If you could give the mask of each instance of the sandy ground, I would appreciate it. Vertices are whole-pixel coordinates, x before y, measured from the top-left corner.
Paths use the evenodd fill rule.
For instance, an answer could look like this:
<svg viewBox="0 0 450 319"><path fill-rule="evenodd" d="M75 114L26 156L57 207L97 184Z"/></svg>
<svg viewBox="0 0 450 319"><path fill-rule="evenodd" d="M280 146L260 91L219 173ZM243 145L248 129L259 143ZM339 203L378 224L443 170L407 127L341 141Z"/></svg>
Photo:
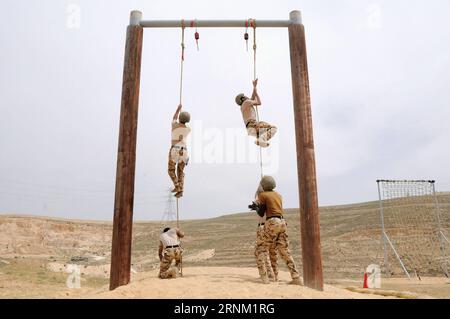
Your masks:
<svg viewBox="0 0 450 319"><path fill-rule="evenodd" d="M327 285L324 292L319 292L303 287L286 285L290 279L287 272L281 273L280 282L264 285L259 281L254 256L255 235L254 230L254 216L249 214L234 214L206 220L182 221L182 227L187 235L183 241L185 269L183 278L172 280L161 280L156 277L159 264L157 253L161 223L155 222L136 222L133 226L132 271L132 283L109 293L109 278L112 224L108 222L79 221L26 216L0 216L0 298L377 298L397 296L401 298L422 298L428 295L434 298L450 298L450 282L437 272L422 273L431 276L442 276L438 278L422 277L422 281L399 278L383 278L381 290L374 291L362 290L363 273L369 263L380 263L379 229L375 226L378 222L377 203L362 203L348 206L321 208L321 227L324 274ZM302 269L300 239L297 210L287 210L286 217L290 226L289 233L293 255L298 268ZM66 265L78 264L81 275L81 289L68 289L65 283L69 275ZM450 194L446 200L450 212ZM280 261L280 270L288 271ZM393 272L397 276L403 276L402 272Z"/></svg>
<svg viewBox="0 0 450 319"><path fill-rule="evenodd" d="M208 299L216 298L225 299L233 298L296 299L324 298L357 299L387 298L381 296L351 292L345 289L325 284L325 290L321 292L302 286L289 285L290 277L288 272L281 272L279 283L263 284L259 280L256 268L212 267L190 267L183 270L183 277L179 278L162 280L157 277L157 271L148 272L135 275L128 286L120 287L113 291L98 292L87 297L90 298L183 298Z"/></svg>
<svg viewBox="0 0 450 319"><path fill-rule="evenodd" d="M364 293L385 294L411 299L420 298L437 298L450 299L450 279L443 276L438 277L422 277L421 280L415 277L409 279L405 277L399 278L389 278L381 277L381 288L373 290L371 289L362 289L361 285L361 281L350 280L346 279L338 280L333 280L333 285L338 287L351 289L352 291L356 291Z"/></svg>
<svg viewBox="0 0 450 319"><path fill-rule="evenodd" d="M412 299L421 298L450 298L450 280L444 277L422 277L421 282L416 278L409 280L405 278L382 278L382 289L362 289L362 280L354 280L344 279L327 281L324 293L301 286L289 286L290 277L287 271L280 272L280 282L263 285L259 279L256 267L243 268L239 267L223 267L185 266L183 278L164 280L157 278L157 269L146 271L132 271L132 281L128 286L122 287L110 292L108 279L109 265L105 264L97 265L80 265L81 275L81 289L69 289L66 285L66 281L69 275L64 264L56 262L47 263L43 260L14 259L8 261L0 259L0 298L202 298L240 298L244 299L253 298L271 299L290 298L296 299L309 298L325 298L356 299L389 298L395 297ZM198 258L210 256L213 251L204 251L191 256Z"/></svg>

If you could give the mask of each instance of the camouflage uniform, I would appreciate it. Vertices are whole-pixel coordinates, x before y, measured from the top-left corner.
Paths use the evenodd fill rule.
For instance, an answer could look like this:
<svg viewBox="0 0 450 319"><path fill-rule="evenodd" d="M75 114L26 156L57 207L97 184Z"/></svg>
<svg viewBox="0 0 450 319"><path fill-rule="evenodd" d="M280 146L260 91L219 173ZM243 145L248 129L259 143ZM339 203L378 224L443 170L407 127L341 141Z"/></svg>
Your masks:
<svg viewBox="0 0 450 319"><path fill-rule="evenodd" d="M267 273L265 260L269 260L269 252L272 246L275 245L276 249L280 255L280 256L286 263L291 275L291 279L296 279L300 277L289 248L289 241L286 232L287 227L285 219L275 218L269 218L265 223L263 237L263 241L262 245L258 248L258 252L260 260L260 266L264 268L263 271L263 275ZM268 278L269 277L265 276L261 278L267 282Z"/></svg>
<svg viewBox="0 0 450 319"><path fill-rule="evenodd" d="M174 248L166 248L163 252L163 257L160 263L160 269L159 278L163 279L172 278L176 278L177 274L181 271L180 266L181 268L181 260L182 250L179 246ZM172 261L175 260L175 266L177 269L177 271L174 271L172 267L171 269Z"/></svg>
<svg viewBox="0 0 450 319"><path fill-rule="evenodd" d="M177 146L172 146L169 152L168 161L168 173L173 182L174 186L179 188L180 192L183 192L184 182L184 169L187 164L188 160L188 154L186 148Z"/></svg>
<svg viewBox="0 0 450 319"><path fill-rule="evenodd" d="M276 249L276 245L271 245L269 249L269 259L265 258L265 255L261 253L263 251L262 247L264 240L264 223L258 225L256 235L255 255L259 273L262 278L273 278L276 282L278 279L278 261Z"/></svg>
<svg viewBox="0 0 450 319"><path fill-rule="evenodd" d="M251 136L253 136L257 137L258 141L267 142L275 135L277 131L276 127L266 122L261 121L257 122L256 120L249 120L246 125L248 134Z"/></svg>

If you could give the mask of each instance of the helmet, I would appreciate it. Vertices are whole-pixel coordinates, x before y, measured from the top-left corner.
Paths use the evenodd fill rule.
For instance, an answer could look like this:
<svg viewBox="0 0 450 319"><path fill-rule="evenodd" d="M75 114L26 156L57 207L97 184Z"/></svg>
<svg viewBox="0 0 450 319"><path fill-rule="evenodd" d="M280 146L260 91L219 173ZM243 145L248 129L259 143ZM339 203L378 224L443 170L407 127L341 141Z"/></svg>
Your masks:
<svg viewBox="0 0 450 319"><path fill-rule="evenodd" d="M238 105L242 105L243 101L245 101L246 97L245 94L241 93L242 94L238 94L235 99L235 101Z"/></svg>
<svg viewBox="0 0 450 319"><path fill-rule="evenodd" d="M184 111L179 114L179 122L183 124L188 123L190 120L190 115L189 113Z"/></svg>
<svg viewBox="0 0 450 319"><path fill-rule="evenodd" d="M271 191L276 187L276 183L273 177L269 176L263 176L263 177L261 180L260 184L264 191Z"/></svg>

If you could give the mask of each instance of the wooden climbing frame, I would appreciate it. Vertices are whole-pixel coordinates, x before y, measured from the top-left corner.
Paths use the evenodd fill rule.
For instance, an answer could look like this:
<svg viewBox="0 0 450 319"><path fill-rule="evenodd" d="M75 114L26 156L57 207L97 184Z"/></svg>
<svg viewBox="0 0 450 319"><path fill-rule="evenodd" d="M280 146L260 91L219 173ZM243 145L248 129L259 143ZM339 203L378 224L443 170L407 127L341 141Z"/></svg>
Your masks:
<svg viewBox="0 0 450 319"><path fill-rule="evenodd" d="M117 165L111 260L110 290L130 283L132 233L137 130L140 78L143 32L143 28L178 28L192 26L195 21L195 28L238 27L245 28L247 20L143 20L141 12L137 11L132 11L129 25L127 31L123 77L120 124ZM292 82L295 130L297 157L297 166L300 208L300 221L304 285L315 289L323 290L323 282L319 215L317 191L315 158L309 84L305 33L300 11L291 11L289 20L255 20L258 28L288 28L289 38Z"/></svg>

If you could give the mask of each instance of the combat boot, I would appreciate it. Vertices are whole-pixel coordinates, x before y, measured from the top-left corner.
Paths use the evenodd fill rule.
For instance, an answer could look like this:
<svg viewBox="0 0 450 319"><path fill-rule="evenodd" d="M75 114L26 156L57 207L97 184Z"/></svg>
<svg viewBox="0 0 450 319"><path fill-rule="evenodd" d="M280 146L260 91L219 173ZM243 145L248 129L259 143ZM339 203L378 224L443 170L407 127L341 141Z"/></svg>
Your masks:
<svg viewBox="0 0 450 319"><path fill-rule="evenodd" d="M302 285L302 282L300 278L295 278L290 282L289 283L289 284L294 285Z"/></svg>
<svg viewBox="0 0 450 319"><path fill-rule="evenodd" d="M254 143L259 146L265 148L267 148L270 144L270 143L263 141L255 140L255 142Z"/></svg>
<svg viewBox="0 0 450 319"><path fill-rule="evenodd" d="M176 278L178 273L178 270L176 268L172 268L166 273L168 274L168 278Z"/></svg>
<svg viewBox="0 0 450 319"><path fill-rule="evenodd" d="M178 191L174 196L178 198L181 198L183 195L183 191Z"/></svg>

